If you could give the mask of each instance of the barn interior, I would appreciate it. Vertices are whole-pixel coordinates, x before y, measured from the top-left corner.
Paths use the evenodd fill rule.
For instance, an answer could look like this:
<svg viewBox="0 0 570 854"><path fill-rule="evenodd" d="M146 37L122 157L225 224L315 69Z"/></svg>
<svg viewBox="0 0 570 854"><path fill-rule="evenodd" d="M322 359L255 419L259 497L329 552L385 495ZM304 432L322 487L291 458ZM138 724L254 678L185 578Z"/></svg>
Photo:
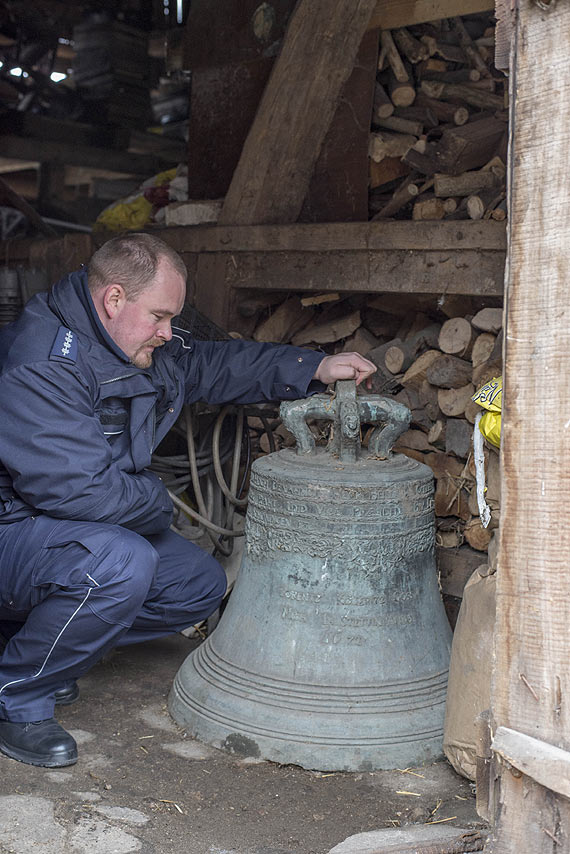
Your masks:
<svg viewBox="0 0 570 854"><path fill-rule="evenodd" d="M454 649L441 750L425 762L332 766L292 759L280 762L238 740L200 739L171 693L188 657L206 645L227 613L244 553L245 506L252 495L251 463L294 448L298 439L284 423L278 403L246 406L194 406L156 451L152 467L167 481L176 508L175 529L217 555L229 578L229 593L220 614L175 636L112 653L80 681L81 700L57 713L83 750L75 767L50 771L0 759L0 852L167 852L200 854L374 854L382 852L520 850L489 846L498 811L489 714L501 503L500 410L490 404L503 375L510 152L513 135L511 16L503 0L361 0L358 5L332 0L124 0L66 3L62 0L3 0L0 7L0 324L14 322L29 300L84 263L109 238L129 230L154 233L180 254L188 270L188 297L180 322L198 339L243 339L303 346L329 354L357 351L377 367L368 393L409 409L411 423L394 441L393 452L427 468L433 481L433 572ZM310 608L298 598L289 614L303 638ZM350 633L338 631L334 655L351 661ZM359 442L372 448L374 424L363 420ZM312 425L318 447L330 442L331 427ZM436 640L410 636L408 646L436 646ZM362 643L368 644L379 623L363 628Z"/></svg>

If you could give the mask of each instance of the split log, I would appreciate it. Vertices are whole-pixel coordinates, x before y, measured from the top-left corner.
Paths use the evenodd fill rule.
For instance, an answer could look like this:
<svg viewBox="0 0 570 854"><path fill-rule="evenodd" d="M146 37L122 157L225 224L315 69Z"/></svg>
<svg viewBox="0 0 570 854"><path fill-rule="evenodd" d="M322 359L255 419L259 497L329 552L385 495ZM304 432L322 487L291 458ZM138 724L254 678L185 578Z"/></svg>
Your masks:
<svg viewBox="0 0 570 854"><path fill-rule="evenodd" d="M438 165L437 171L458 174L484 165L495 153L503 140L506 130L504 124L491 117L470 122L462 127L449 128L444 131L433 155Z"/></svg>
<svg viewBox="0 0 570 854"><path fill-rule="evenodd" d="M424 127L422 121L407 119L397 116L391 115L385 118L376 117L374 123L378 127L387 129L392 131L417 137L422 135Z"/></svg>
<svg viewBox="0 0 570 854"><path fill-rule="evenodd" d="M380 162L383 158L401 156L405 154L412 146L416 142L417 138L411 135L382 131L371 134L369 145L369 156L377 162Z"/></svg>
<svg viewBox="0 0 570 854"><path fill-rule="evenodd" d="M369 158L369 185L371 189L375 189L404 176L410 174L410 167L402 161L400 157L385 157L379 162Z"/></svg>
<svg viewBox="0 0 570 854"><path fill-rule="evenodd" d="M438 340L438 345L442 352L451 355L467 359L471 356L472 351L476 338L476 334L471 324L467 318L463 317L452 317L445 321L441 328Z"/></svg>
<svg viewBox="0 0 570 854"><path fill-rule="evenodd" d="M311 326L302 330L292 337L292 343L296 346L301 346L312 343L321 344L331 343L347 337L354 333L360 325L361 321L360 312L356 311L350 315L319 324Z"/></svg>
<svg viewBox="0 0 570 854"><path fill-rule="evenodd" d="M464 535L466 540L471 547L477 550L486 552L490 541L492 532L489 527L483 528L480 518L477 515L467 522L464 529Z"/></svg>
<svg viewBox="0 0 570 854"><path fill-rule="evenodd" d="M405 387L410 387L415 389L419 389L424 381L427 381L427 371L430 365L437 359L441 358L441 352L434 349L428 350L418 357L414 363L407 370L401 380L401 384Z"/></svg>
<svg viewBox="0 0 570 854"><path fill-rule="evenodd" d="M362 325L355 332L355 333L347 338L341 352L356 352L364 356L371 350L378 346L378 339Z"/></svg>
<svg viewBox="0 0 570 854"><path fill-rule="evenodd" d="M240 300L237 306L237 310L240 316L244 318L249 318L254 317L262 311L283 301L283 297L278 293L273 294L267 293L254 297L250 297Z"/></svg>
<svg viewBox="0 0 570 854"><path fill-rule="evenodd" d="M457 549L464 543L464 537L461 531L456 529L450 530L436 530L436 545L445 549ZM444 591L442 586L442 592L447 593L447 591Z"/></svg>
<svg viewBox="0 0 570 854"><path fill-rule="evenodd" d="M340 297L339 293L335 292L319 294L311 296L301 298L301 303L303 307L319 305L326 303L339 301Z"/></svg>
<svg viewBox="0 0 570 854"><path fill-rule="evenodd" d="M445 42L436 40L433 55L442 57L442 58L451 62L462 64L465 62L465 56L462 50L459 46L445 43ZM432 45L428 45L430 50Z"/></svg>
<svg viewBox="0 0 570 854"><path fill-rule="evenodd" d="M465 407L475 391L473 383L469 383L464 386L450 389L440 388L438 392L438 404L443 414L449 417L461 417L465 411Z"/></svg>
<svg viewBox="0 0 570 854"><path fill-rule="evenodd" d="M417 429L410 429L401 434L394 445L394 450L398 450L399 446L420 451L433 451L426 434L422 431Z"/></svg>
<svg viewBox="0 0 570 854"><path fill-rule="evenodd" d="M468 109L464 106L445 102L429 96L422 90L416 97L416 101L417 105L428 109L436 116L439 121L452 123L458 126L462 126L466 124L470 117Z"/></svg>
<svg viewBox="0 0 570 854"><path fill-rule="evenodd" d="M386 353L393 347L404 344L398 337L390 341L369 350L366 357L371 360L377 367L383 370L387 370L385 361ZM390 372L394 374L398 372Z"/></svg>
<svg viewBox="0 0 570 854"><path fill-rule="evenodd" d="M372 221L375 221L392 216L419 195L420 191L420 187L409 174L394 192L391 199L372 217Z"/></svg>
<svg viewBox="0 0 570 854"><path fill-rule="evenodd" d="M429 56L429 49L426 44L418 40L404 27L391 31L395 43L400 51L411 63L416 64L422 60L426 60Z"/></svg>
<svg viewBox="0 0 570 854"><path fill-rule="evenodd" d="M506 195L504 190L491 189L467 196L466 206L469 218L476 221L484 218L487 212L491 213Z"/></svg>
<svg viewBox="0 0 570 854"><path fill-rule="evenodd" d="M445 449L446 422L440 419L437 419L429 431L427 437L430 444L440 449Z"/></svg>
<svg viewBox="0 0 570 854"><path fill-rule="evenodd" d="M405 326L402 326L398 337L380 348L384 366L393 374L398 374L406 371L420 352L427 349L436 347L440 329L440 324L432 324L426 327L423 326L426 316L417 312L415 317L407 328L407 333L404 337ZM417 325L421 325L417 332ZM402 340L405 336L406 340Z"/></svg>
<svg viewBox="0 0 570 854"><path fill-rule="evenodd" d="M506 176L506 165L500 156L494 156L488 163L481 167L481 171L492 171L495 175L500 183L504 183Z"/></svg>
<svg viewBox="0 0 570 854"><path fill-rule="evenodd" d="M492 379L501 375L502 373L502 358L498 357L499 358L491 358L486 361L473 370L472 381L476 390L480 388Z"/></svg>
<svg viewBox="0 0 570 854"><path fill-rule="evenodd" d="M397 317L388 312L380 310L368 304L362 311L363 324L372 334L379 338L382 337L392 338L396 337L396 332L399 326L399 321Z"/></svg>
<svg viewBox="0 0 570 854"><path fill-rule="evenodd" d="M466 385L472 379L472 366L470 362L452 355L445 354L441 354L439 358L433 361L428 368L426 374L427 380L433 385L439 388L448 389L456 389Z"/></svg>
<svg viewBox="0 0 570 854"><path fill-rule="evenodd" d="M424 325L423 320L427 316L422 313L418 312L408 331L406 338L412 338L417 354L426 349L435 349L438 345L439 336L441 329L441 324L437 323L432 323L428 325Z"/></svg>
<svg viewBox="0 0 570 854"><path fill-rule="evenodd" d="M292 296L280 305L276 309L269 317L258 326L253 335L254 339L259 342L272 342L281 343L289 340L312 320L314 313L312 309L303 307L298 296Z"/></svg>
<svg viewBox="0 0 570 854"><path fill-rule="evenodd" d="M393 74L398 82L405 83L409 82L409 76L392 37L391 31L385 30L380 34L381 47L384 52Z"/></svg>
<svg viewBox="0 0 570 854"><path fill-rule="evenodd" d="M481 411L481 407L476 403L472 400L470 398L465 407L463 415L466 420L472 425L474 425L476 418L477 414Z"/></svg>
<svg viewBox="0 0 570 854"><path fill-rule="evenodd" d="M485 308L475 314L472 320L472 325L477 329L489 333L497 333L502 329L503 321L503 310L500 308Z"/></svg>
<svg viewBox="0 0 570 854"><path fill-rule="evenodd" d="M415 203L412 210L412 219L418 221L425 221L440 220L444 218L447 212L443 201L435 197L420 200Z"/></svg>
<svg viewBox="0 0 570 854"><path fill-rule="evenodd" d="M416 95L416 89L409 80L403 81L398 80L391 70L388 76L388 91L393 104L397 107L408 107L414 102Z"/></svg>
<svg viewBox="0 0 570 854"><path fill-rule="evenodd" d="M423 455L422 461L431 468L436 480L441 478L454 480L462 485L471 483L472 479L465 470L465 464L460 460L454 456L439 452L431 452Z"/></svg>
<svg viewBox="0 0 570 854"><path fill-rule="evenodd" d="M473 488L470 493L469 498L468 505L471 515L475 517L479 515L479 509L476 488Z"/></svg>
<svg viewBox="0 0 570 854"><path fill-rule="evenodd" d="M384 354L384 362L387 369L393 374L398 374L403 372L409 367L413 360L415 355L415 351L410 342L401 342L388 346Z"/></svg>
<svg viewBox="0 0 570 854"><path fill-rule="evenodd" d="M437 49L437 41L435 37L426 33L420 36L420 40L427 48L429 57L432 57L435 53Z"/></svg>
<svg viewBox="0 0 570 854"><path fill-rule="evenodd" d="M426 175L432 175L439 169L437 162L428 153L424 154L417 152L412 146L405 155L403 155L402 160L413 169Z"/></svg>
<svg viewBox="0 0 570 854"><path fill-rule="evenodd" d="M430 57L418 67L418 76L420 79L424 78L426 72L447 73L448 65L445 60Z"/></svg>
<svg viewBox="0 0 570 854"><path fill-rule="evenodd" d="M468 196L483 190L490 190L495 195L497 195L497 187L499 182L496 176L491 170L487 171L478 171L465 172L459 175L450 175L439 173L434 174L434 194L439 197L457 196L461 197Z"/></svg>
<svg viewBox="0 0 570 854"><path fill-rule="evenodd" d="M507 218L506 203L501 202L494 210L490 211L489 218L498 221L503 221ZM487 218L487 214L486 214L484 218Z"/></svg>
<svg viewBox="0 0 570 854"><path fill-rule="evenodd" d="M473 68L452 70L438 71L428 69L426 64L426 70L421 73L422 79L451 83L457 83L476 82L481 79L481 73L477 70Z"/></svg>
<svg viewBox="0 0 570 854"><path fill-rule="evenodd" d="M471 87L464 84L446 83L442 81L435 81L423 80L421 83L421 91L429 97L436 99L442 99L446 101L454 100L458 100L482 110L492 110L490 111L503 110L505 107L505 98L501 96Z"/></svg>
<svg viewBox="0 0 570 854"><path fill-rule="evenodd" d="M465 521L469 520L471 516L468 505L469 493L451 478L439 478L436 483L434 499L434 510L436 516L455 516Z"/></svg>
<svg viewBox="0 0 570 854"><path fill-rule="evenodd" d="M417 103L417 96L416 100L412 106L395 108L394 115L413 121L417 121L421 122L425 129L430 129L436 127L439 122L438 118L428 105L421 105Z"/></svg>
<svg viewBox="0 0 570 854"><path fill-rule="evenodd" d="M458 418L449 418L446 423L445 444L445 449L446 453L451 453L461 458L467 458L471 449L472 443L472 427L466 420Z"/></svg>
<svg viewBox="0 0 570 854"><path fill-rule="evenodd" d="M476 89L482 91L486 91L494 93L496 91L497 83L496 79L488 77L477 81L466 81L463 85L469 86L471 88Z"/></svg>
<svg viewBox="0 0 570 854"><path fill-rule="evenodd" d="M377 81L376 80L374 93L373 116L377 118L386 118L392 115L394 111L394 106L382 84Z"/></svg>
<svg viewBox="0 0 570 854"><path fill-rule="evenodd" d="M474 298L468 295L458 294L443 294L438 301L438 309L449 318L460 316L474 315Z"/></svg>
<svg viewBox="0 0 570 854"><path fill-rule="evenodd" d="M433 422L437 421L441 414L437 397L438 389L426 380L413 390L415 390L419 398L420 403L423 407L429 419ZM407 387L411 389L412 385Z"/></svg>
<svg viewBox="0 0 570 854"><path fill-rule="evenodd" d="M398 449L398 453L420 462L424 462L426 454L424 452L418 451L414 449L408 448L402 446Z"/></svg>

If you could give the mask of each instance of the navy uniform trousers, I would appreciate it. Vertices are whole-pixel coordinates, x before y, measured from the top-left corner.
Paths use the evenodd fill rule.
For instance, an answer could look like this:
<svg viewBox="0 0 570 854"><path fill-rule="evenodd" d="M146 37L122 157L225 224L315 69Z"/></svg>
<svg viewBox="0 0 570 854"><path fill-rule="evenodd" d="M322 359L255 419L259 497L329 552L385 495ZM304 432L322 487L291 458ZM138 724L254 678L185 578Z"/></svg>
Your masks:
<svg viewBox="0 0 570 854"><path fill-rule="evenodd" d="M0 659L0 717L12 721L37 721L53 717L55 690L84 674L108 651L117 646L149 640L184 629L209 616L217 608L225 592L226 578L222 568L212 556L170 530L146 538L118 525L60 520L43 515L0 527L0 632L10 639Z"/></svg>

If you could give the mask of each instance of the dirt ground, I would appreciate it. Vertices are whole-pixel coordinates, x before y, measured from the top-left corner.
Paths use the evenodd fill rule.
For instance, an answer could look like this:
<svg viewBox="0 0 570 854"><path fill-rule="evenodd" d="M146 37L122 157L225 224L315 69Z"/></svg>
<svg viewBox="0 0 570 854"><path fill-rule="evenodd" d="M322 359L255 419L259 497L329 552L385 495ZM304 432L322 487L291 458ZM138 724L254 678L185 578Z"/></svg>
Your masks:
<svg viewBox="0 0 570 854"><path fill-rule="evenodd" d="M80 759L74 767L52 770L31 767L0 756L0 854L79 854L125 854L129 852L187 854L324 854L350 836L365 831L450 819L448 824L460 827L484 827L475 812L473 787L443 760L426 767L367 773L321 773L265 762L243 760L194 741L171 720L165 703L176 671L196 643L180 634L145 644L119 650L80 681L81 696L77 704L58 709L58 720L77 738Z"/></svg>

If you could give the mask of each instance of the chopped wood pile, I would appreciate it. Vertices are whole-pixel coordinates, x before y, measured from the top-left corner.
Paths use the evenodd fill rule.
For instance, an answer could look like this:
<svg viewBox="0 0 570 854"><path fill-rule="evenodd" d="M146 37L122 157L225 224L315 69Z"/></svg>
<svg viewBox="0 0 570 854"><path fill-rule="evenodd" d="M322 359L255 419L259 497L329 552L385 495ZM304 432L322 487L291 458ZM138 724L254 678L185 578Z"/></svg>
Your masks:
<svg viewBox="0 0 570 854"><path fill-rule="evenodd" d="M487 501L493 516L487 529L482 526L477 505L473 451L473 428L479 406L470 399L477 389L502 372L502 308L465 295L442 297L394 294L347 296L330 293L319 295L293 295L276 304L277 294L266 296L266 315L258 324L252 336L259 341L281 341L314 348L321 347L326 352L358 351L377 365L370 392L389 396L406 405L412 412L411 428L400 437L393 449L428 465L434 473L438 556L444 598L455 600L457 608L463 587L472 572L487 560L488 544L499 522L499 457L496 447L485 446ZM275 424L272 439L277 449L294 442L285 429ZM261 429L260 454L274 449L260 424ZM256 306L244 300L243 310L250 313ZM257 309L265 297L257 296ZM363 442L367 441L368 431L364 431Z"/></svg>
<svg viewBox="0 0 570 854"><path fill-rule="evenodd" d="M382 32L381 36L369 151L369 207L372 220L396 217L418 220L506 218L505 173L508 115L507 78L493 66L495 35L494 18L486 14L450 18L411 27Z"/></svg>

